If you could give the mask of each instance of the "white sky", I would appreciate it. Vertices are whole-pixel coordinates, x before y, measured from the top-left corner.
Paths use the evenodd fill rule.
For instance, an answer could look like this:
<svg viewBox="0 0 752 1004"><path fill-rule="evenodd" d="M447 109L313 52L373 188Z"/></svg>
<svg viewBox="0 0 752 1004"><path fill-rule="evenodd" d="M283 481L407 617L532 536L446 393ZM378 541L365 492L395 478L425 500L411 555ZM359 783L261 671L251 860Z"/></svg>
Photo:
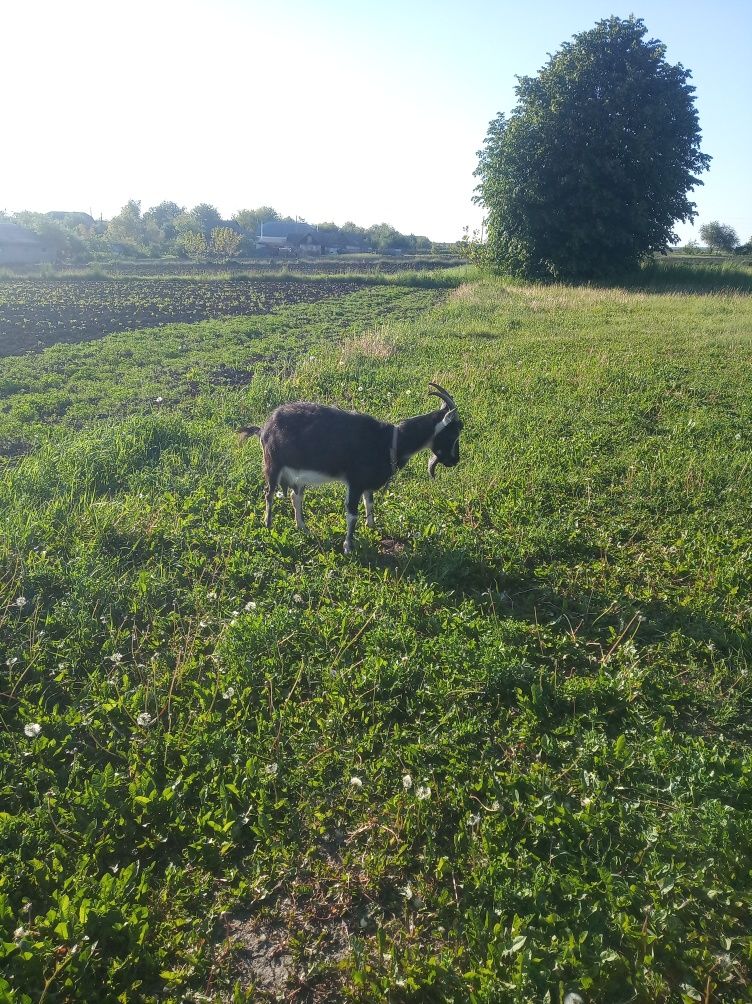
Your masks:
<svg viewBox="0 0 752 1004"><path fill-rule="evenodd" d="M111 218L132 197L145 209L167 199L188 207L206 200L226 215L263 204L312 222L391 223L401 231L443 240L458 240L465 225L478 226L481 212L471 204L477 153L491 117L514 106L514 74L534 74L563 41L613 12L594 0L532 0L522 7L516 0L237 0L109 0L0 0L0 131L7 156L0 156L0 209L81 210ZM752 4L747 0L718 0L711 6L703 0L650 0L642 13L650 33L668 43L668 58L693 69L705 149L715 159L694 197L700 211L696 225L716 218L735 227L743 241L752 234L749 69L752 46ZM693 235L689 228L678 228L683 240Z"/></svg>

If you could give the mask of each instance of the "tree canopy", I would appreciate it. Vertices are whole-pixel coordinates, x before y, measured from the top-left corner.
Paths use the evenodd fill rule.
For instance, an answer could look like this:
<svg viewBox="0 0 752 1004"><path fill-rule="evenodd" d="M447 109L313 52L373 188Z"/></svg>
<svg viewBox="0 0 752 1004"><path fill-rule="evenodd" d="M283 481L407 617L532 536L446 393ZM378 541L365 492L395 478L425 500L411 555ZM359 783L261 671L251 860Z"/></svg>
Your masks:
<svg viewBox="0 0 752 1004"><path fill-rule="evenodd" d="M700 131L688 69L665 62L665 46L658 40L645 40L647 30L642 19L610 17L565 43L534 77L519 77L516 91L518 102L509 119L500 114L491 122L475 174L480 180L476 200L487 208L488 241L485 250L487 260L513 274L529 277L589 278L635 266L643 258L678 242L672 231L675 221L691 221L697 213L686 195L699 181L697 175L707 168L710 158L700 151Z"/></svg>
<svg viewBox="0 0 752 1004"><path fill-rule="evenodd" d="M722 251L731 252L739 245L739 238L734 228L728 225L722 224L717 221L711 221L701 227L699 232L702 241L712 249L717 249Z"/></svg>

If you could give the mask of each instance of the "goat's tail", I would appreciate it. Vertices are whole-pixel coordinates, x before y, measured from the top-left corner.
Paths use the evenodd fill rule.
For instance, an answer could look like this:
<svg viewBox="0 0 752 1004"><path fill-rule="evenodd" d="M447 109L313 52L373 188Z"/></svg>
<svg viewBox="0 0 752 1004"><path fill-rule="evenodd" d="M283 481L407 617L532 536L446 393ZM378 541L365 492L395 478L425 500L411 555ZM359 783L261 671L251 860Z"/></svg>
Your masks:
<svg viewBox="0 0 752 1004"><path fill-rule="evenodd" d="M244 427L236 430L239 444L243 444L248 439L252 436L260 436L261 431L260 427L253 426L249 427Z"/></svg>

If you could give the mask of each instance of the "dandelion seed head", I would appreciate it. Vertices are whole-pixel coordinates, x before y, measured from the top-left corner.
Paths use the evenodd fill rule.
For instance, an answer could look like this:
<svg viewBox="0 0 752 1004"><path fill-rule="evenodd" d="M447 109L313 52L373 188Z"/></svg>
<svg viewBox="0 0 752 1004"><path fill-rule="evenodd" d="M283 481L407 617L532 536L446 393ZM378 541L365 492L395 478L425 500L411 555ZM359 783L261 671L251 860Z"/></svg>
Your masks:
<svg viewBox="0 0 752 1004"><path fill-rule="evenodd" d="M402 783L403 787L406 791L410 790L413 786L413 780L411 774L405 774L402 778Z"/></svg>
<svg viewBox="0 0 752 1004"><path fill-rule="evenodd" d="M39 736L42 730L40 724L33 722L27 723L24 727L24 733L27 737L31 738L35 738Z"/></svg>
<svg viewBox="0 0 752 1004"><path fill-rule="evenodd" d="M426 800L430 799L431 795L431 790L430 786L426 785L419 785L416 790L416 798L419 800Z"/></svg>
<svg viewBox="0 0 752 1004"><path fill-rule="evenodd" d="M357 776L352 776L350 779L350 786L356 789L361 789L363 786L363 782L361 778Z"/></svg>
<svg viewBox="0 0 752 1004"><path fill-rule="evenodd" d="M28 599L24 596L19 596L14 600L14 605L20 609L27 605Z"/></svg>
<svg viewBox="0 0 752 1004"><path fill-rule="evenodd" d="M263 769L264 774L270 777L276 777L279 771L279 767L278 763L271 763L266 765Z"/></svg>
<svg viewBox="0 0 752 1004"><path fill-rule="evenodd" d="M150 713L146 712L142 712L137 716L136 721L138 725L145 728L151 726L155 720Z"/></svg>

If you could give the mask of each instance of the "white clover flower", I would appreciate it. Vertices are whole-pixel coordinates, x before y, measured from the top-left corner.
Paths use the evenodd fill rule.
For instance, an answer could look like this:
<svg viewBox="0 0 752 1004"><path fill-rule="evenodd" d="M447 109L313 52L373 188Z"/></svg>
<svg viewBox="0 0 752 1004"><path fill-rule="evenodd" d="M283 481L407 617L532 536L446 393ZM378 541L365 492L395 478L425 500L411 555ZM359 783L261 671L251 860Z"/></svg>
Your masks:
<svg viewBox="0 0 752 1004"><path fill-rule="evenodd" d="M6 660L6 666L10 667L11 668L19 661L17 656L13 656Z"/></svg>
<svg viewBox="0 0 752 1004"><path fill-rule="evenodd" d="M431 797L431 789L429 785L419 785L416 790L416 798L419 800L429 800Z"/></svg>
<svg viewBox="0 0 752 1004"><path fill-rule="evenodd" d="M737 433L735 436L736 441L737 440L741 440L741 433Z"/></svg>
<svg viewBox="0 0 752 1004"><path fill-rule="evenodd" d="M234 696L235 692L235 688L231 686L224 691L222 695L223 699L229 700Z"/></svg>
<svg viewBox="0 0 752 1004"><path fill-rule="evenodd" d="M24 607L28 602L26 596L18 596L14 602L14 605L20 609Z"/></svg>
<svg viewBox="0 0 752 1004"><path fill-rule="evenodd" d="M15 941L19 941L26 937L27 933L28 933L26 929L22 927L18 927L14 932L13 936Z"/></svg>
<svg viewBox="0 0 752 1004"><path fill-rule="evenodd" d="M214 591L207 593L207 599L212 600L216 600L217 598L217 593Z"/></svg>
<svg viewBox="0 0 752 1004"><path fill-rule="evenodd" d="M408 882L408 884L401 888L400 891L401 895L408 901L413 900L413 891L411 886Z"/></svg>
<svg viewBox="0 0 752 1004"><path fill-rule="evenodd" d="M202 619L199 623L199 627L203 629L204 629L208 626L208 622Z"/></svg>
<svg viewBox="0 0 752 1004"><path fill-rule="evenodd" d="M115 664L119 664L123 659L123 655L119 652L116 652L106 658L110 659L109 660Z"/></svg>
<svg viewBox="0 0 752 1004"><path fill-rule="evenodd" d="M467 825L472 828L477 827L481 820L480 814L475 813L471 813L467 820Z"/></svg>
<svg viewBox="0 0 752 1004"><path fill-rule="evenodd" d="M254 601L249 601L244 605L244 609L247 613L257 608L257 603Z"/></svg>
<svg viewBox="0 0 752 1004"><path fill-rule="evenodd" d="M141 712L137 717L136 721L138 725L145 728L151 726L155 720L150 713L146 712Z"/></svg>
<svg viewBox="0 0 752 1004"><path fill-rule="evenodd" d="M35 738L39 736L42 730L40 724L36 723L27 723L24 727L24 733L27 737L31 738Z"/></svg>
<svg viewBox="0 0 752 1004"><path fill-rule="evenodd" d="M297 593L293 595L293 598L294 602L298 604L303 604L304 600L301 594Z"/></svg>
<svg viewBox="0 0 752 1004"><path fill-rule="evenodd" d="M402 778L402 785L405 791L409 791L413 786L413 780L411 774L405 774Z"/></svg>
<svg viewBox="0 0 752 1004"><path fill-rule="evenodd" d="M263 769L264 774L270 777L276 777L279 771L279 767L278 763L271 763L266 765Z"/></svg>
<svg viewBox="0 0 752 1004"><path fill-rule="evenodd" d="M163 400L164 400L162 396L159 396L155 398L155 402L159 404L163 402Z"/></svg>
<svg viewBox="0 0 752 1004"><path fill-rule="evenodd" d="M357 776L352 776L350 779L350 786L356 789L361 789L363 786L363 782L361 778Z"/></svg>

